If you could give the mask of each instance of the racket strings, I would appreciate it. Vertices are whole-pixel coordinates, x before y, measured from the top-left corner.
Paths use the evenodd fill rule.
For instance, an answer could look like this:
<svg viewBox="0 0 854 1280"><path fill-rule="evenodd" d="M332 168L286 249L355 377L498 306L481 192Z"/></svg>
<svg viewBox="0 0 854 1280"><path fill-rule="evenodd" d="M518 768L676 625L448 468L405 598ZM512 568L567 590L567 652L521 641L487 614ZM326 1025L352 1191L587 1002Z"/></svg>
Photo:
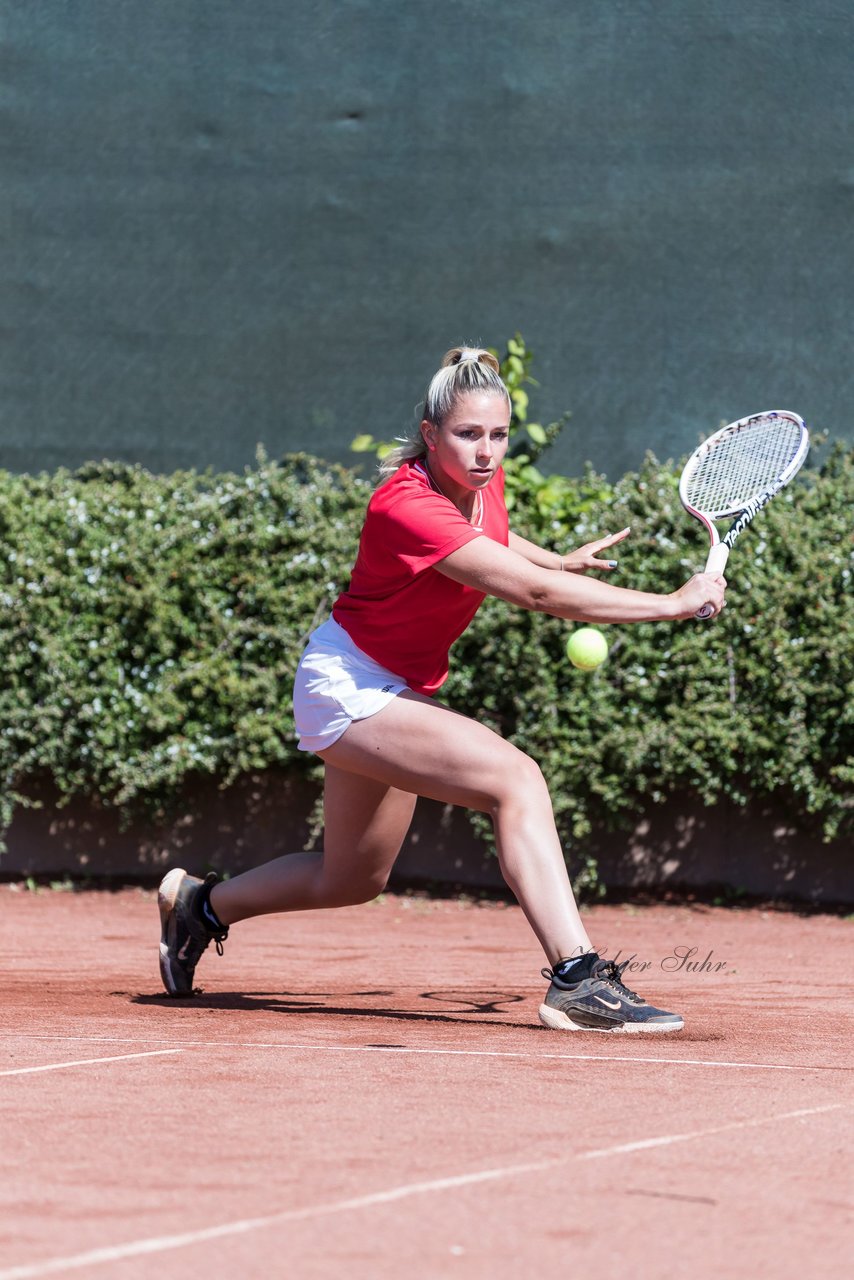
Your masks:
<svg viewBox="0 0 854 1280"><path fill-rule="evenodd" d="M801 445L802 429L800 424L778 415L741 424L734 424L732 430L716 438L707 450L699 453L695 467L686 484L686 496L693 507L710 515L728 515L742 509L751 499L779 481L797 454Z"/></svg>

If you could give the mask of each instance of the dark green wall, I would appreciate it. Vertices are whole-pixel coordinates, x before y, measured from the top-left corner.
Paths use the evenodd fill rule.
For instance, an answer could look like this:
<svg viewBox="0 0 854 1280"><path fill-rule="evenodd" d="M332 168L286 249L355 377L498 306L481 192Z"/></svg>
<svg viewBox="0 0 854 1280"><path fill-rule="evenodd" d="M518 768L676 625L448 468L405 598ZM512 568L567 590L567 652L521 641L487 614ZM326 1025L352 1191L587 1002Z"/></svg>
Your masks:
<svg viewBox="0 0 854 1280"><path fill-rule="evenodd" d="M0 235L0 466L29 471L106 456L138 460L153 468L243 466L262 440L272 454L299 447L342 458L357 431L388 436L409 425L425 384L445 348L463 337L499 345L518 328L537 351L541 417L572 408L573 420L553 464L576 471L587 458L613 474L637 463L648 445L663 457L679 454L722 421L766 407L792 407L832 434L850 434L854 205L854 7L836 0L563 0L559 3L356 0L7 0L0 8Z"/></svg>

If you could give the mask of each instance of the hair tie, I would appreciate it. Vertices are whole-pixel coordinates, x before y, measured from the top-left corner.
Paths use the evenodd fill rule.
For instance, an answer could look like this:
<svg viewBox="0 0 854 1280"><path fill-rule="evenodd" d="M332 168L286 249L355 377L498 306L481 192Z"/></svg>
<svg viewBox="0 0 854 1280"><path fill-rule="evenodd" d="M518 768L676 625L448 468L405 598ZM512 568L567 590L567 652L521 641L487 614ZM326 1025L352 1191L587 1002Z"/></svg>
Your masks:
<svg viewBox="0 0 854 1280"><path fill-rule="evenodd" d="M458 363L469 362L479 362L481 352L477 349L469 348L465 348L461 350L458 360Z"/></svg>

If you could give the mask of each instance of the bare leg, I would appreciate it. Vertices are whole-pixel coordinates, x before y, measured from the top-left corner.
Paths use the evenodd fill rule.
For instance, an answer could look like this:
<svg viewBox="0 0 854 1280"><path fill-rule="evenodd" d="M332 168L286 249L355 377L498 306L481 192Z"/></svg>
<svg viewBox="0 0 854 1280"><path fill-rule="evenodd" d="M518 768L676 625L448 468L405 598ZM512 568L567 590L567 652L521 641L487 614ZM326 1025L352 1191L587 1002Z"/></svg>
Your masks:
<svg viewBox="0 0 854 1280"><path fill-rule="evenodd" d="M327 764L360 777L356 790L370 778L396 789L489 813L494 823L501 869L551 963L592 949L569 883L546 782L535 762L486 727L415 693L404 693L375 716L353 723L340 740L322 754ZM345 815L340 821L345 830L349 824Z"/></svg>
<svg viewBox="0 0 854 1280"><path fill-rule="evenodd" d="M327 762L324 801L325 831L323 853L296 853L279 858L215 886L209 899L215 912L225 925L259 914L341 906L370 900L382 891L411 821L416 796L379 781L346 772Z"/></svg>

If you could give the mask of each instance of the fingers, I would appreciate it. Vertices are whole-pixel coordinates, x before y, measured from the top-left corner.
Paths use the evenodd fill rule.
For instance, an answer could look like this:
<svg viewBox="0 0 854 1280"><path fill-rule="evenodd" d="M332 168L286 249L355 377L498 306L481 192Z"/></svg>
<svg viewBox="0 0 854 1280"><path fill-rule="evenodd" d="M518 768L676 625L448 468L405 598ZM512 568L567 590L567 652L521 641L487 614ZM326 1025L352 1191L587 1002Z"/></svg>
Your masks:
<svg viewBox="0 0 854 1280"><path fill-rule="evenodd" d="M617 544L625 539L631 532L631 527L627 527L616 534L607 534L597 541L589 544L589 547L598 551Z"/></svg>
<svg viewBox="0 0 854 1280"><path fill-rule="evenodd" d="M585 572L589 569L593 569L599 571L612 571L618 568L618 561L613 559L609 560L599 560L594 554L585 554L583 549L572 558L572 562L577 566L577 571Z"/></svg>
<svg viewBox="0 0 854 1280"><path fill-rule="evenodd" d="M625 529L621 529L617 534L607 534L596 543L593 544L595 548L601 552L608 547L614 547L628 536L631 531L631 525ZM604 570L613 571L617 566L617 561L608 558L606 562L595 558L593 563L595 568L604 568Z"/></svg>
<svg viewBox="0 0 854 1280"><path fill-rule="evenodd" d="M590 568L600 571L612 571L618 568L618 561L614 559L598 559L598 554L622 542L631 532L630 526L614 534L608 534L583 546L568 559L572 561L576 567L576 571L585 571Z"/></svg>
<svg viewBox="0 0 854 1280"><path fill-rule="evenodd" d="M681 616L687 618L693 617L706 619L717 617L725 606L724 594L726 586L726 580L721 573L701 573L693 576L676 594L681 597L685 611Z"/></svg>
<svg viewBox="0 0 854 1280"><path fill-rule="evenodd" d="M719 573L703 574L697 576L704 586L707 599L705 603L712 611L710 616L717 617L726 606L724 595L727 583L723 575Z"/></svg>

